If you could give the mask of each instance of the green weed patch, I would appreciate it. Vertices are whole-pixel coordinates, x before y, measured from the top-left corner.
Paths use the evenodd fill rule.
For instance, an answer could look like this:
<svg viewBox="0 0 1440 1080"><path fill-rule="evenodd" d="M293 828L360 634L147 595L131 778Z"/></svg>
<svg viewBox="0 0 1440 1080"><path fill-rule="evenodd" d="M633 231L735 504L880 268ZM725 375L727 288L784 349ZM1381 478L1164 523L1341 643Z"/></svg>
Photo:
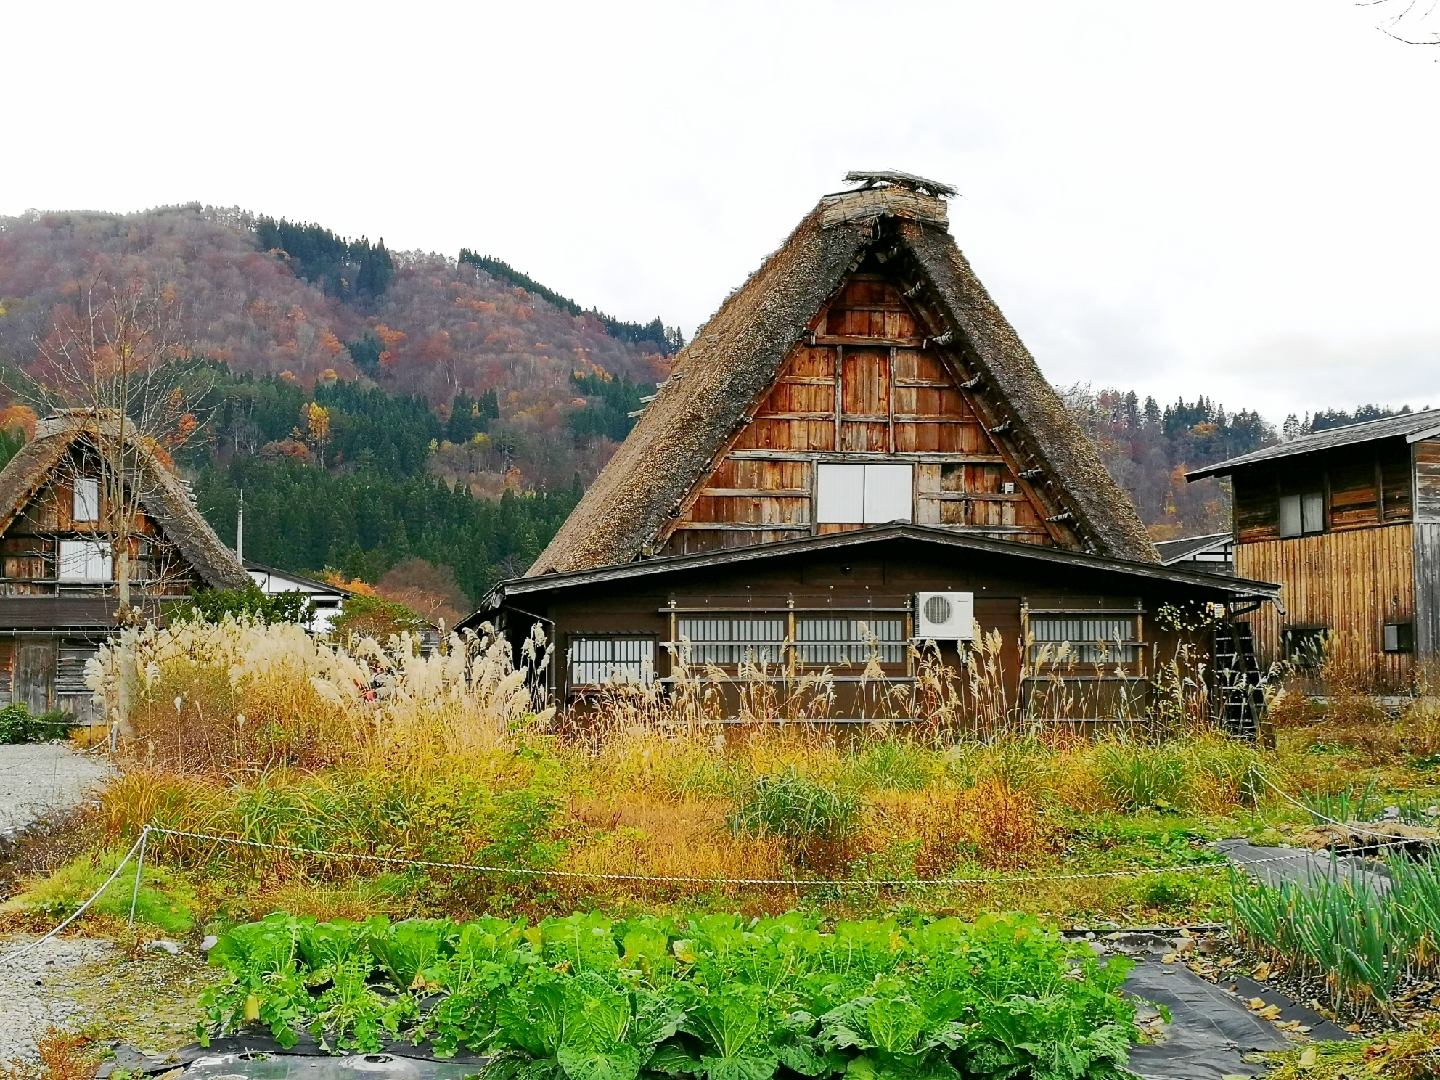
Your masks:
<svg viewBox="0 0 1440 1080"><path fill-rule="evenodd" d="M134 892L134 870L122 873L97 899L90 909L95 913L128 919L134 898L136 921L162 930L171 935L185 934L192 929L197 901L195 891L181 873L146 862L138 895ZM5 903L2 909L40 915L52 921L67 917L100 888L123 856L123 852L111 850L81 856Z"/></svg>
<svg viewBox="0 0 1440 1080"><path fill-rule="evenodd" d="M1132 963L1119 956L1102 965L1084 943L1070 943L1028 916L992 914L969 924L956 920L839 922L823 930L818 917L793 912L781 917L749 920L726 913L674 920L648 916L618 922L590 913L529 924L488 917L460 925L445 919L322 923L279 913L229 931L210 954L228 978L204 997L210 1022L200 1037L262 1023L286 1046L307 1029L332 1050L379 1050L383 1038L429 1041L442 1056L462 1049L496 1056L487 1074L505 1080L633 1080L645 1076L723 1080L847 1076L862 1080L952 1080L1032 1076L1040 1080L1098 1080L1123 1076L1130 1044L1137 1038L1133 1005L1118 993Z"/></svg>

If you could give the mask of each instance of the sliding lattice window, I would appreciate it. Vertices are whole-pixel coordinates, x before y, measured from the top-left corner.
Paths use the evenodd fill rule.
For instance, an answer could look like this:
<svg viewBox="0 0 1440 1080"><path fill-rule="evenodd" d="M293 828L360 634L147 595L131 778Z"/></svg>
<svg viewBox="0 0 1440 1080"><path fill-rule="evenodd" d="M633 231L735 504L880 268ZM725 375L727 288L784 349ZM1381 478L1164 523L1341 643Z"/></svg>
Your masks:
<svg viewBox="0 0 1440 1080"><path fill-rule="evenodd" d="M1138 644L1135 639L1135 619L1130 617L1061 615L1036 615L1030 617L1030 630L1032 641L1032 661L1060 666L1070 662L1081 664L1131 664L1138 661Z"/></svg>
<svg viewBox="0 0 1440 1080"><path fill-rule="evenodd" d="M577 686L596 686L614 683L649 685L654 679L654 641L648 638L600 637L592 638L578 637L571 639L569 649L569 667L571 684Z"/></svg>
<svg viewBox="0 0 1440 1080"><path fill-rule="evenodd" d="M694 666L736 666L742 664L775 665L781 663L786 635L786 621L783 617L707 616L678 618L677 625L679 658L682 663Z"/></svg>
<svg viewBox="0 0 1440 1080"><path fill-rule="evenodd" d="M864 666L874 655L882 665L896 665L905 663L904 625L901 618L802 617L796 620L796 646L798 662L807 667L838 666Z"/></svg>

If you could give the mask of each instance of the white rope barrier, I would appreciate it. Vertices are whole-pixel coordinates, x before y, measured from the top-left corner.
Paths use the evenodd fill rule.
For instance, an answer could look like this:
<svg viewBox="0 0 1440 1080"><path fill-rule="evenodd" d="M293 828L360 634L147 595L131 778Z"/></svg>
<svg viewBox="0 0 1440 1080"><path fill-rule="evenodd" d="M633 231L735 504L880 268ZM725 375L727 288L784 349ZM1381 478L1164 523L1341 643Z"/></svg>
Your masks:
<svg viewBox="0 0 1440 1080"><path fill-rule="evenodd" d="M243 847L335 859L518 876L579 880L711 885L764 886L798 888L905 888L1025 884L1036 882L1094 880L1225 869L1230 865L1227 861L1194 863L1160 867L1141 867L1104 871L959 878L879 879L735 878L572 871L427 860L311 848L152 826L145 827L152 833ZM1314 854L1307 849L1254 861L1246 865L1285 861Z"/></svg>

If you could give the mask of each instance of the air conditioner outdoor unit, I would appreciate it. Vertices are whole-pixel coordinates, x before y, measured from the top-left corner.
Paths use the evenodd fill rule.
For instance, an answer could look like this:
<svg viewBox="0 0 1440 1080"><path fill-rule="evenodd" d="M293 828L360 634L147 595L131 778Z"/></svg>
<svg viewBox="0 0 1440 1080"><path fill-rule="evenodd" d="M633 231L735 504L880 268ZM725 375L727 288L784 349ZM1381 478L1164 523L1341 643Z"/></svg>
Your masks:
<svg viewBox="0 0 1440 1080"><path fill-rule="evenodd" d="M973 640L974 634L974 592L921 592L916 594L917 620L917 638L922 640L949 641Z"/></svg>

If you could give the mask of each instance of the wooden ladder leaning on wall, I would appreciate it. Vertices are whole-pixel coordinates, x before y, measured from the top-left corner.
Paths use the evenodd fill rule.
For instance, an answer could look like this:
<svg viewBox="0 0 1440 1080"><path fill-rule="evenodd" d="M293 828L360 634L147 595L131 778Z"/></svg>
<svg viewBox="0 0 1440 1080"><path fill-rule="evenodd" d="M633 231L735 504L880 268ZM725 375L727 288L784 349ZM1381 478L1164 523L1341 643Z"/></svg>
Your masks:
<svg viewBox="0 0 1440 1080"><path fill-rule="evenodd" d="M1256 658L1252 630L1249 622L1239 620L1232 614L1215 625L1213 657L1214 667L1214 685L1220 706L1219 717L1226 733L1254 741L1265 733L1265 706L1261 672Z"/></svg>

